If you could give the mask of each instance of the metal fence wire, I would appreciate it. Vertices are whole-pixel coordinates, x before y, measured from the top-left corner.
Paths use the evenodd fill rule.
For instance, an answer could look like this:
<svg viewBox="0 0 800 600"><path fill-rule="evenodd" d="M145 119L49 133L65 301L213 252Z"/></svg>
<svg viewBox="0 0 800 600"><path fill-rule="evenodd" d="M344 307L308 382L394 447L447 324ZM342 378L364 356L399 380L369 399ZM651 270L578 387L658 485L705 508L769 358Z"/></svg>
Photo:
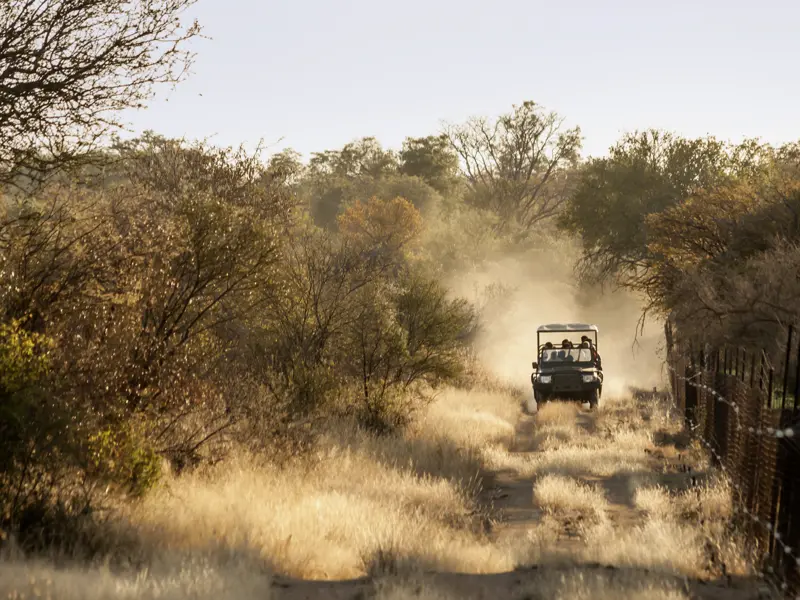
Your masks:
<svg viewBox="0 0 800 600"><path fill-rule="evenodd" d="M686 425L709 449L715 464L727 473L733 486L737 511L749 543L763 558L762 572L773 580L791 598L800 597L800 418L800 332L790 326L784 350L771 358L762 350L728 347L695 349L683 347L668 325L666 330L670 383L676 406L684 416Z"/></svg>

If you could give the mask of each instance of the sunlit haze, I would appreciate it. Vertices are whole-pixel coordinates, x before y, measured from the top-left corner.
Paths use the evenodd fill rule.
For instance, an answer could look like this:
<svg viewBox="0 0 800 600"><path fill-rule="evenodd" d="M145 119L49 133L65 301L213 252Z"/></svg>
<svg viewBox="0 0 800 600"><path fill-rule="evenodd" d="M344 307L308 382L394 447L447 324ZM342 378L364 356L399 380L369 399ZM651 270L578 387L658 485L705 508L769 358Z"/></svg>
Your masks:
<svg viewBox="0 0 800 600"><path fill-rule="evenodd" d="M435 133L444 121L459 122L473 115L495 116L530 98L583 128L585 155L602 155L623 131L656 126L688 136L711 134L733 141L753 135L775 144L800 138L798 58L800 53L800 4L776 0L757 2L711 0L662 2L573 0L565 2L447 0L394 3L357 0L326 2L319 0L264 2L257 0L200 0L190 13L200 21L208 38L194 42L197 58L191 78L172 92L162 89L148 110L127 115L135 133L151 129L168 136L210 139L214 144L252 146L261 139L274 150L291 147L304 154L342 146L356 137L375 135L385 146L398 148L405 137Z"/></svg>

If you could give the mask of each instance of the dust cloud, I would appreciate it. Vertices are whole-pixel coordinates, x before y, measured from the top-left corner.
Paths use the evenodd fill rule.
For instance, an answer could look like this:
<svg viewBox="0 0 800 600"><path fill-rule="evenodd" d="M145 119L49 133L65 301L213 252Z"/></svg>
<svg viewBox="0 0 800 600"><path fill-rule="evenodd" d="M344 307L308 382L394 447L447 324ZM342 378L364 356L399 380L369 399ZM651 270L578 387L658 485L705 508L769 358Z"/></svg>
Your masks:
<svg viewBox="0 0 800 600"><path fill-rule="evenodd" d="M588 292L578 287L573 268L578 253L576 247L560 242L553 250L543 249L486 260L480 267L452 279L448 284L452 292L474 300L482 310L482 327L477 344L477 352L485 367L499 378L518 385L529 386L532 360L536 360L536 330L541 323L594 323L599 327L598 349L603 361L605 380L603 397L624 395L631 386L650 388L659 384L661 379L661 362L658 351L663 345L663 326L649 319L637 336L637 325L642 313L642 301L630 292L618 290Z"/></svg>

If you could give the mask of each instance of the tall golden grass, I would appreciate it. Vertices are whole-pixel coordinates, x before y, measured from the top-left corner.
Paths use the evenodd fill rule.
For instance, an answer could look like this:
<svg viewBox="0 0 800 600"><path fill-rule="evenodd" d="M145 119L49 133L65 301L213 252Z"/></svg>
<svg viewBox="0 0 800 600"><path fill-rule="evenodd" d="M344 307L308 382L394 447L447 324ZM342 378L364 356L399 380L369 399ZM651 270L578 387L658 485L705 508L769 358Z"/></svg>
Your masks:
<svg viewBox="0 0 800 600"><path fill-rule="evenodd" d="M194 474L166 479L163 485L137 503L120 507L118 529L139 539L142 555L137 559L152 575L138 578L142 597L148 597L153 573L166 573L163 586L180 591L187 571L201 570L196 582L206 581L209 591L243 579L238 575L229 577L230 569L248 565L251 572L274 573L306 579L342 579L400 569L415 570L424 569L479 573L511 570L516 562L512 549L495 546L476 526L476 485L480 470L487 466L489 453L506 452L520 414L518 400L507 394L449 389L440 395L411 430L400 436L376 438L343 422L331 423L312 455L279 467L244 456ZM0 578L0 596L31 578L36 589L68 575L49 571L46 566L8 561ZM98 585L130 590L131 582L98 571ZM71 573L75 586L91 580L89 573Z"/></svg>
<svg viewBox="0 0 800 600"><path fill-rule="evenodd" d="M640 405L630 397L610 399L599 413L580 414L574 406L547 405L537 415L536 439L541 450L530 455L523 469L534 477L533 500L552 516L572 519L577 514L597 517L582 521L579 527L582 543L573 554L574 561L649 569L695 577L709 577L723 562L727 574L748 574L749 569L741 541L727 527L732 513L731 490L723 478L711 476L702 485L673 489L664 484L651 456L656 432L677 433L680 427L659 404ZM620 505L613 507L608 503L607 493L586 481L605 483L609 488L616 486L615 495L628 497L633 506ZM616 519L607 517L612 508L616 513Z"/></svg>
<svg viewBox="0 0 800 600"><path fill-rule="evenodd" d="M245 455L195 474L167 478L161 486L139 502L118 507L117 521L121 544L136 538L138 553L131 568L117 571L100 566L56 568L52 562L25 561L8 554L0 564L0 598L270 598L273 575L320 580L373 576L377 598L447 598L459 596L423 574L430 571L497 575L531 563L553 566L596 562L666 574L708 576L707 544L711 543L732 574L748 570L738 542L724 533L731 509L729 488L714 478L702 489L676 493L661 485L644 449L652 449L655 432L676 427L656 406L645 415L632 399L609 400L600 412L588 413L570 404L550 404L537 414L528 452L514 452L512 446L521 415L518 398L509 393L451 390L443 392L407 433L388 438L369 435L344 422L331 423L312 454L279 467ZM532 480L530 501L547 509L541 521L497 542L479 527L482 510L476 500L478 475L482 469L507 469ZM686 594L661 576L632 572L613 582L604 575L578 568L568 575L546 575L536 584L553 598L684 598ZM636 520L618 520L598 478L626 477ZM579 518L581 543L562 548L558 540L564 520Z"/></svg>

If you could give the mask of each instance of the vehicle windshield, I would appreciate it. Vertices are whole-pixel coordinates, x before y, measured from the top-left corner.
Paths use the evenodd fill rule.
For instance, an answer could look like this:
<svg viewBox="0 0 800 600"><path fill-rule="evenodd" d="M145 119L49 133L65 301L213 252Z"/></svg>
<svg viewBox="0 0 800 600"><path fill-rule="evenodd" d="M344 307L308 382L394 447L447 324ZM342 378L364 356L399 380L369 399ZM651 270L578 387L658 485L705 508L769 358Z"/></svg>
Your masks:
<svg viewBox="0 0 800 600"><path fill-rule="evenodd" d="M592 357L590 349L582 348L574 348L572 349L544 349L542 352L541 363L544 364L570 363L577 362L592 362Z"/></svg>

